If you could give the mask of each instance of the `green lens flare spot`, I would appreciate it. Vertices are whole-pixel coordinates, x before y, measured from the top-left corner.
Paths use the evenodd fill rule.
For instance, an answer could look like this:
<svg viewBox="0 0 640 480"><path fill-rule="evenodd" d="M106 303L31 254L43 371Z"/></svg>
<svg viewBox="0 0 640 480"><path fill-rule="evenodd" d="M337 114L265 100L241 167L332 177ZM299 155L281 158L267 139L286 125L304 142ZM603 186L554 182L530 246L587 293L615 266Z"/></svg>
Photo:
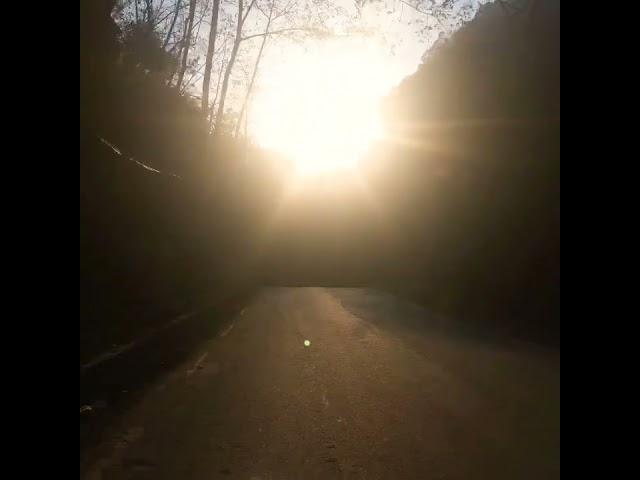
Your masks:
<svg viewBox="0 0 640 480"><path fill-rule="evenodd" d="M305 347L309 347L311 344L312 343L308 340L304 340L304 345Z"/></svg>

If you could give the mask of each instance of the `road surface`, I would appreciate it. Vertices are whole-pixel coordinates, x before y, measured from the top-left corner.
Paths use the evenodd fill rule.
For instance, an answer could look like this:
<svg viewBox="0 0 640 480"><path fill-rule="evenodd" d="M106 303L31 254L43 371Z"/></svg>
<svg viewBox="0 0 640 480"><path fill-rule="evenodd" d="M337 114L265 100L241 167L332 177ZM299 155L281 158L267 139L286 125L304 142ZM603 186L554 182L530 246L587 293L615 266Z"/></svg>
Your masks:
<svg viewBox="0 0 640 480"><path fill-rule="evenodd" d="M120 417L99 445L82 459L81 476L88 479L412 479L559 479L559 354L529 345L481 337L441 321L419 307L383 293L364 289L269 288L262 290L186 363L157 380L136 404Z"/></svg>

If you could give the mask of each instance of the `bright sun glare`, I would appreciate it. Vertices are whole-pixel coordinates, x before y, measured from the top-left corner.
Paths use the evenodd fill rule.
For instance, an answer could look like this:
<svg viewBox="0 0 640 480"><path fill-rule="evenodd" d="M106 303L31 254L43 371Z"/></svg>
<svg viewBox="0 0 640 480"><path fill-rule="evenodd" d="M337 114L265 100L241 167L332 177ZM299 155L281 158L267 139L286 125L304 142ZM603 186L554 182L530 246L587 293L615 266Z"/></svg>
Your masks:
<svg viewBox="0 0 640 480"><path fill-rule="evenodd" d="M293 161L298 172L305 175L354 168L371 142L383 135L379 109L380 100L388 93L390 76L379 47L363 39L358 38L327 42L313 46L310 51L292 48L287 50L285 58L265 74L253 103L251 112L252 130L260 145L283 153Z"/></svg>

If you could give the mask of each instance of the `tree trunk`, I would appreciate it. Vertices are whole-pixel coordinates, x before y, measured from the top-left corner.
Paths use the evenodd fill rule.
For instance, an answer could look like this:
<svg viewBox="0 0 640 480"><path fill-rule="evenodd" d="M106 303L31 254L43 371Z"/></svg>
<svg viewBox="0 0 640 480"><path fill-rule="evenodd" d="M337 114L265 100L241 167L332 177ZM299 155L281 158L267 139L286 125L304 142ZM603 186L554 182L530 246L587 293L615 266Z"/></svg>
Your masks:
<svg viewBox="0 0 640 480"><path fill-rule="evenodd" d="M178 51L176 57L178 61L174 63L171 74L167 82L167 86L171 86L174 78L180 67L180 65L178 62L182 57L184 38L185 38L186 26L185 21L183 21L183 25L182 30L183 32L182 39L175 44L169 51L170 53L178 46Z"/></svg>
<svg viewBox="0 0 640 480"><path fill-rule="evenodd" d="M236 32L236 36L234 40L234 44L224 76L216 118L216 127L214 131L214 134L219 131L219 122L221 121L224 110L225 99L228 87L229 80L231 73L239 47L240 46L243 20L243 0L238 0L238 15Z"/></svg>
<svg viewBox="0 0 640 480"><path fill-rule="evenodd" d="M174 29L179 13L181 5L181 0L177 0L174 14L169 30L166 36L162 46L163 50L166 49L167 46Z"/></svg>
<svg viewBox="0 0 640 480"><path fill-rule="evenodd" d="M145 19L147 23L151 26L152 26L153 22L153 8L152 1L150 0L145 0L146 7L145 8Z"/></svg>
<svg viewBox="0 0 640 480"><path fill-rule="evenodd" d="M210 107L209 116L209 132L213 133L215 125L214 126L215 114L215 107L217 103L220 88L221 84L221 80L223 72L223 67L226 55L226 38L223 47L223 53L221 62L221 66L219 71L216 86L215 95Z"/></svg>
<svg viewBox="0 0 640 480"><path fill-rule="evenodd" d="M267 40L273 12L274 2L272 1L269 13L267 24L265 28L265 34L263 37L261 45L257 56L249 86L248 87L239 116L235 131L233 136L237 137L239 132L243 116L245 113L252 90L254 85L262 54ZM246 135L246 122L245 120L245 137Z"/></svg>
<svg viewBox="0 0 640 480"><path fill-rule="evenodd" d="M190 3L189 14L187 22L187 29L184 40L183 45L182 59L179 72L177 81L176 86L179 89L182 83L186 69L189 49L190 45L194 17L197 0L191 0Z"/></svg>
<svg viewBox="0 0 640 480"><path fill-rule="evenodd" d="M215 50L215 43L217 32L218 16L220 0L214 0L212 13L212 17L209 38L203 81L202 100L202 113L206 116L208 111L209 105L210 78L213 61L213 57Z"/></svg>

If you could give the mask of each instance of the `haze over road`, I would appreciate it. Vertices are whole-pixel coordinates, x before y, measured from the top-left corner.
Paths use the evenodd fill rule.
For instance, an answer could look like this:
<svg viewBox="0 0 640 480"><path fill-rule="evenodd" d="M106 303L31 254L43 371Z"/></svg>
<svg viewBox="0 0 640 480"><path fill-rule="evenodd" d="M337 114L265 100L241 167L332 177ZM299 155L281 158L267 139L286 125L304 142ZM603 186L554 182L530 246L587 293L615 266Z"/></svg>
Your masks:
<svg viewBox="0 0 640 480"><path fill-rule="evenodd" d="M188 362L158 380L135 406L120 418L110 437L87 457L83 478L213 479L218 478L261 479L546 479L559 478L559 353L517 342L499 341L462 330L438 320L423 309L384 293L363 289L265 288Z"/></svg>

